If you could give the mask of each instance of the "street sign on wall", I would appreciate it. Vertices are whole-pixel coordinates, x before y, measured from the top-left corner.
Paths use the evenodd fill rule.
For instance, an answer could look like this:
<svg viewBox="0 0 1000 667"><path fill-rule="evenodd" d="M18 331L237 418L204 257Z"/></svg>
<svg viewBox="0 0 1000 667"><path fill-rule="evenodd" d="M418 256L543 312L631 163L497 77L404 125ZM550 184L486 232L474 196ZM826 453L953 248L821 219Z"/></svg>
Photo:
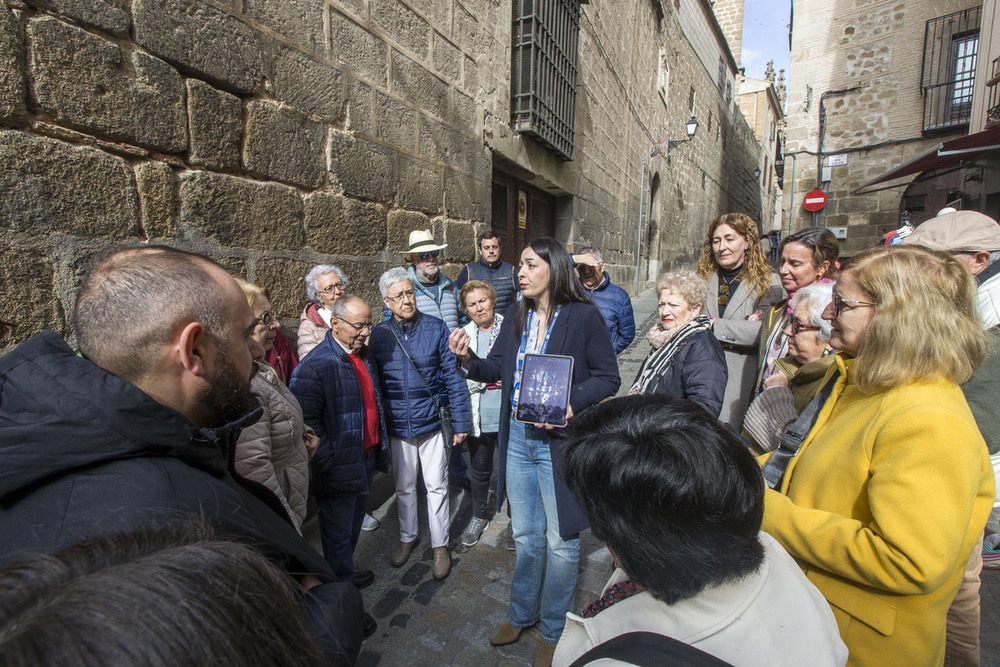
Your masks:
<svg viewBox="0 0 1000 667"><path fill-rule="evenodd" d="M821 210L827 204L827 194L821 190L817 189L806 194L803 200L803 206L807 211L814 212Z"/></svg>

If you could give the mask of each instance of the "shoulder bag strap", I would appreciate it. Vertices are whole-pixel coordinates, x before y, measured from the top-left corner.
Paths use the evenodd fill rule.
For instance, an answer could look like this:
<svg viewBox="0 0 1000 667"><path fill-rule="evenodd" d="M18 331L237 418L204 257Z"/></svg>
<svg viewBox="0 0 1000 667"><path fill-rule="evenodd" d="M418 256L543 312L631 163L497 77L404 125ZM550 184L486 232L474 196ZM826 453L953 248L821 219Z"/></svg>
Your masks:
<svg viewBox="0 0 1000 667"><path fill-rule="evenodd" d="M777 448L762 469L763 474L770 488L777 488L791 459L796 455L802 443L814 424L823 405L831 395L834 386L841 374L836 371L798 417L786 430Z"/></svg>
<svg viewBox="0 0 1000 667"><path fill-rule="evenodd" d="M650 632L630 632L615 637L592 648L572 663L569 667L583 667L599 659L612 659L642 667L660 667L665 664L674 667L732 667L731 664L695 647L662 634Z"/></svg>
<svg viewBox="0 0 1000 667"><path fill-rule="evenodd" d="M436 408L440 409L440 406L435 396L434 392L410 356L395 330L391 321L390 320L388 327L393 336L396 340L400 348L426 387L433 402Z"/></svg>

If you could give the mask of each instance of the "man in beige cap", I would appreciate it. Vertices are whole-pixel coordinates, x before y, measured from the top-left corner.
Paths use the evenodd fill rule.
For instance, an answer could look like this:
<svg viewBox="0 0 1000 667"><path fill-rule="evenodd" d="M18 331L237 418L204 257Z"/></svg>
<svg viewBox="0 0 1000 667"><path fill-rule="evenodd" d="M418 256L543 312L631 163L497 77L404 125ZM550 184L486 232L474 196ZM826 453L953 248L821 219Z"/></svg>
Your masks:
<svg viewBox="0 0 1000 667"><path fill-rule="evenodd" d="M976 211L961 211L945 208L936 217L922 223L902 243L908 245L919 245L951 254L967 266L977 281L977 311L985 329L993 328L1000 324L1000 260L1000 225L990 217ZM996 501L986 528L987 546L981 551L976 549L968 564L964 581L948 613L945 664L979 664L980 605L979 594L981 568L1000 568L1000 552L996 548L997 519L1000 512L1000 505ZM973 376L962 388L989 449L998 487L1000 483L1000 423L995 406L1000 393L1000 349L995 348Z"/></svg>
<svg viewBox="0 0 1000 667"><path fill-rule="evenodd" d="M931 249L950 253L965 264L976 279L979 286L977 293L977 310L985 328L997 326L1000 322L1000 254L1000 227L995 220L979 212L945 209L935 217L922 223L902 243L909 245L921 245Z"/></svg>

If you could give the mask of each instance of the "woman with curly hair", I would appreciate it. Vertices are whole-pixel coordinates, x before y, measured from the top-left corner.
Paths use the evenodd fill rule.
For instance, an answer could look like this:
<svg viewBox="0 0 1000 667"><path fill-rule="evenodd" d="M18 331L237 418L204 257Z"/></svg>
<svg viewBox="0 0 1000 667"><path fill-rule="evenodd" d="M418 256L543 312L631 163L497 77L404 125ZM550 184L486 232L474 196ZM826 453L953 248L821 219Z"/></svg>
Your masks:
<svg viewBox="0 0 1000 667"><path fill-rule="evenodd" d="M785 297L779 279L771 269L761 246L757 225L747 214L729 213L717 217L710 223L698 265L698 273L709 282L710 295L706 307L707 314L714 319L713 330L725 352L728 378L720 419L739 431L756 376L758 355L758 340L761 330L760 315Z"/></svg>

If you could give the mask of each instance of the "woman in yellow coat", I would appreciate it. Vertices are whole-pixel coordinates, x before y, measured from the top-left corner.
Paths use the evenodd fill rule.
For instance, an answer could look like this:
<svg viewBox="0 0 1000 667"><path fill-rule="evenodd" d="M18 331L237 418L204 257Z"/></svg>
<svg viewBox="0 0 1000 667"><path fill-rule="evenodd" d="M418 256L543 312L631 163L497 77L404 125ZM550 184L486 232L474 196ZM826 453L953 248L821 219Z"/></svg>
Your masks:
<svg viewBox="0 0 1000 667"><path fill-rule="evenodd" d="M779 449L763 471L774 488L766 492L763 530L772 535L800 564L831 605L850 655L848 665L942 665L944 657L946 615L992 506L994 485L987 449L958 384L969 378L987 352L987 340L976 320L974 308L975 283L965 267L949 256L922 249L898 246L867 251L842 272L824 317L832 322L831 344L843 352L830 393L796 452Z"/></svg>

